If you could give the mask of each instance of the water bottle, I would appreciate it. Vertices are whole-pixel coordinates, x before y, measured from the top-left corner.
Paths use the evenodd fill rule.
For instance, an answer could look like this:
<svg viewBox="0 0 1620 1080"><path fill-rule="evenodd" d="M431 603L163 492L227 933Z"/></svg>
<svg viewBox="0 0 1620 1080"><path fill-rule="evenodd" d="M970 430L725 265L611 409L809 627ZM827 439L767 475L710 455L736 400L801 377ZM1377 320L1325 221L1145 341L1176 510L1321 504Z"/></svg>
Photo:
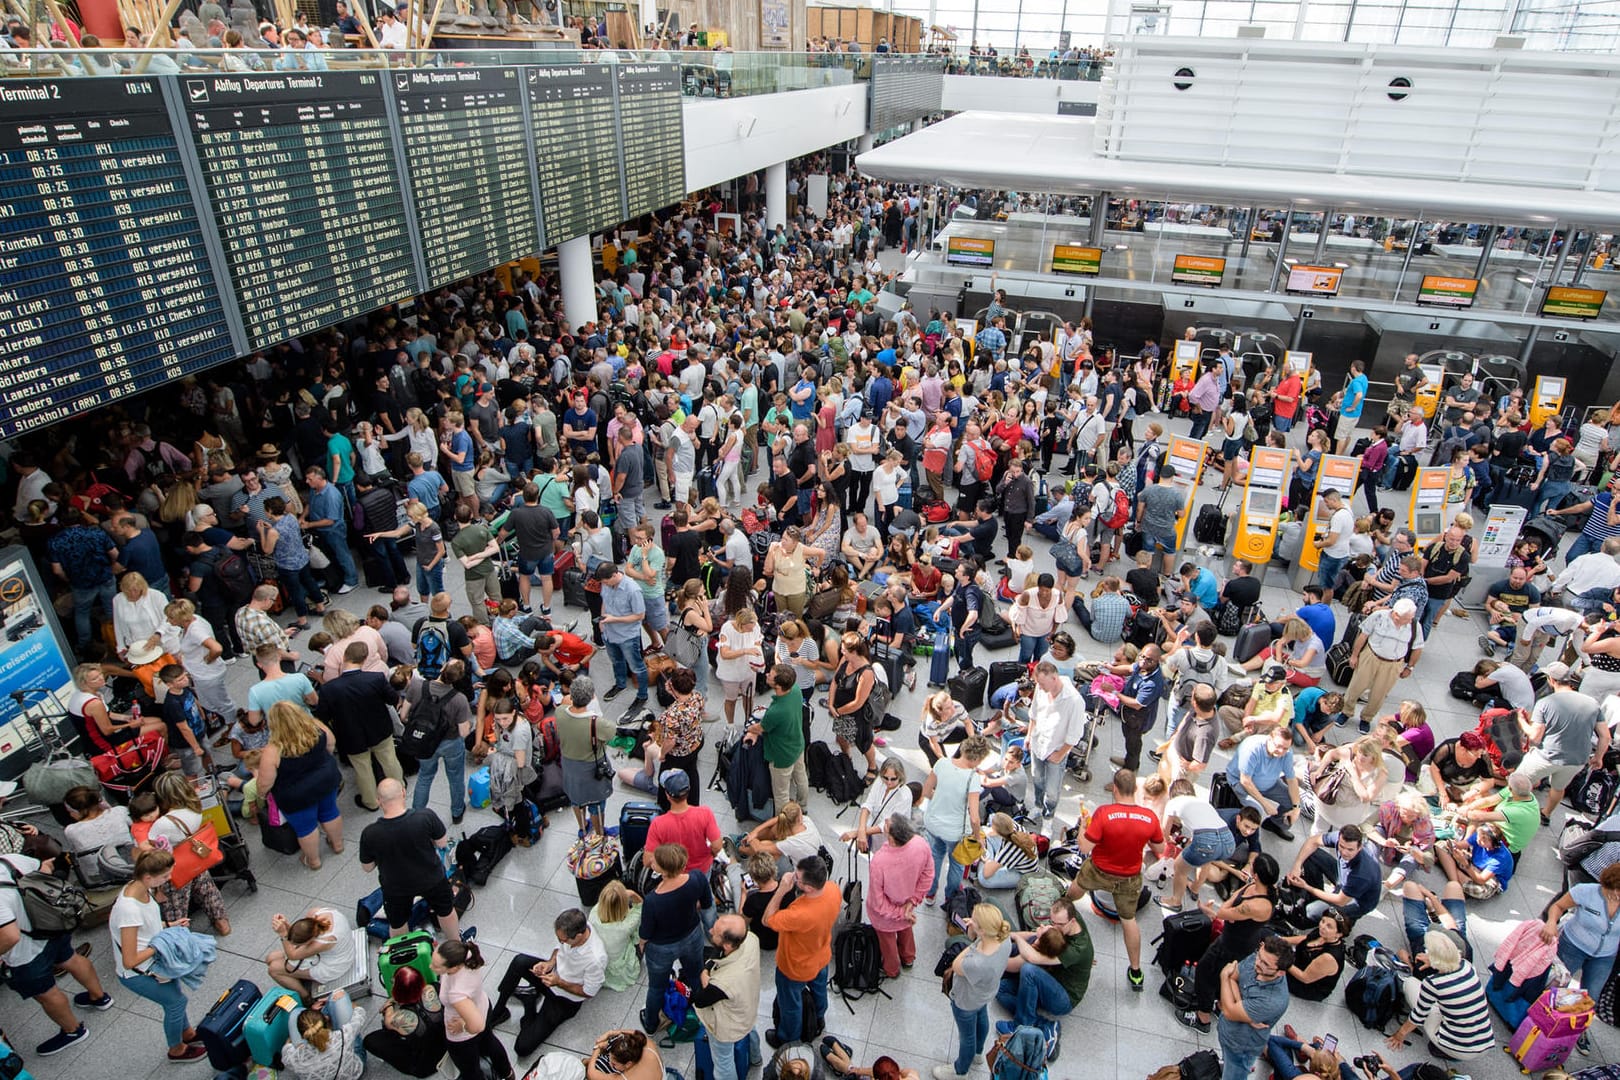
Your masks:
<svg viewBox="0 0 1620 1080"><path fill-rule="evenodd" d="M138 726L140 724L142 716L141 709L138 699L132 704L131 713L131 717L134 724Z"/></svg>

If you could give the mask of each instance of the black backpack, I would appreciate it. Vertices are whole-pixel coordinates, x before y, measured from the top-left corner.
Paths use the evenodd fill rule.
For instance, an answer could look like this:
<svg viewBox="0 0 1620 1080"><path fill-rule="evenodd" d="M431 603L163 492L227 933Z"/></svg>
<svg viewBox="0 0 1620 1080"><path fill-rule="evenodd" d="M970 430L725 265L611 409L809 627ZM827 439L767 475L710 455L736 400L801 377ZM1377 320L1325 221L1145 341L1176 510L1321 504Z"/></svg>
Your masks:
<svg viewBox="0 0 1620 1080"><path fill-rule="evenodd" d="M239 554L228 549L217 553L210 564L221 591L228 599L237 604L243 604L249 601L255 588L258 584L247 561Z"/></svg>
<svg viewBox="0 0 1620 1080"><path fill-rule="evenodd" d="M1401 976L1392 957L1381 950L1376 950L1365 967L1356 973L1346 986L1345 997L1347 1006L1363 1026L1382 1033L1396 1014L1401 998Z"/></svg>
<svg viewBox="0 0 1620 1080"><path fill-rule="evenodd" d="M816 790L824 792L828 791L832 753L826 741L816 740L807 746L805 757L807 778L810 786Z"/></svg>
<svg viewBox="0 0 1620 1080"><path fill-rule="evenodd" d="M1217 1054L1213 1050L1204 1049L1196 1051L1181 1060L1179 1066L1181 1080L1219 1080L1222 1074L1222 1064Z"/></svg>
<svg viewBox="0 0 1620 1080"><path fill-rule="evenodd" d="M401 752L414 758L422 759L430 756L446 738L444 712L444 698L437 697L432 693L431 684L424 684L419 700L409 711L398 746Z"/></svg>
<svg viewBox="0 0 1620 1080"><path fill-rule="evenodd" d="M841 806L856 803L862 798L864 791L861 780L850 757L841 753L833 753L830 760L827 793L828 797L836 804Z"/></svg>
<svg viewBox="0 0 1620 1080"><path fill-rule="evenodd" d="M833 941L833 968L831 982L847 1005L852 1000L857 1000L869 993L880 993L882 974L879 942L875 929L867 923L855 923L844 928Z"/></svg>
<svg viewBox="0 0 1620 1080"><path fill-rule="evenodd" d="M496 823L479 829L469 836L465 836L456 846L455 857L458 868L469 884L479 887L486 886L494 868L513 848L511 835L506 823Z"/></svg>
<svg viewBox="0 0 1620 1080"><path fill-rule="evenodd" d="M802 990L800 1042L809 1042L820 1037L825 1029L825 1018L818 1009L816 1000L809 986L805 985ZM780 1030L781 1022L781 1008L779 999L772 1004L772 1025L774 1030Z"/></svg>

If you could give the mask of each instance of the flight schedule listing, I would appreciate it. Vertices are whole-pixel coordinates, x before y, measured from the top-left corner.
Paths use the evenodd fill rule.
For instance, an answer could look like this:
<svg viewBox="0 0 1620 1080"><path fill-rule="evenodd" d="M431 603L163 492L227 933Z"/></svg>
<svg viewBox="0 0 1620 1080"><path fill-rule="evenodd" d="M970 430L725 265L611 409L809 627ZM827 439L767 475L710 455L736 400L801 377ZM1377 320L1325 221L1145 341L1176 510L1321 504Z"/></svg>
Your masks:
<svg viewBox="0 0 1620 1080"><path fill-rule="evenodd" d="M185 177L181 152L156 78L88 80L6 80L0 87L0 327L0 437L11 437L228 360L235 352L197 210Z"/></svg>
<svg viewBox="0 0 1620 1080"><path fill-rule="evenodd" d="M520 73L516 68L454 68L393 72L395 108L398 112L429 288L435 288L540 251L540 237L529 169L524 165L529 156Z"/></svg>
<svg viewBox="0 0 1620 1080"><path fill-rule="evenodd" d="M251 349L258 349L411 296L418 282L382 83L383 72L331 72L188 76L181 79L181 96Z"/></svg>
<svg viewBox="0 0 1620 1080"><path fill-rule="evenodd" d="M620 130L623 152L627 219L675 205L685 197L683 107L678 64L622 64L617 67Z"/></svg>
<svg viewBox="0 0 1620 1080"><path fill-rule="evenodd" d="M609 229L625 219L616 131L614 64L585 64L553 67L526 67L523 72L528 90L546 246Z"/></svg>

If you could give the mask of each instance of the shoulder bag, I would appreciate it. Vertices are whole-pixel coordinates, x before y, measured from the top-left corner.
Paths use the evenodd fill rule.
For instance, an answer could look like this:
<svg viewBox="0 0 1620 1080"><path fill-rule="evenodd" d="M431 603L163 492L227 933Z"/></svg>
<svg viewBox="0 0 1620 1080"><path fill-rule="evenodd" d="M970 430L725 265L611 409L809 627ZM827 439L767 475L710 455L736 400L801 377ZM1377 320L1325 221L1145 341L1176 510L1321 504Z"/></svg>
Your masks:
<svg viewBox="0 0 1620 1080"><path fill-rule="evenodd" d="M164 818L171 821L185 833L185 840L173 846L174 866L170 884L176 888L183 888L207 871L221 863L223 858L214 824L205 820L200 828L194 832L172 813Z"/></svg>
<svg viewBox="0 0 1620 1080"><path fill-rule="evenodd" d="M598 779L605 780L612 779L615 775L615 771L607 757L604 748L597 738L597 717L593 714L591 718L590 730L591 734L591 746L595 759L593 764L594 776Z"/></svg>
<svg viewBox="0 0 1620 1080"><path fill-rule="evenodd" d="M981 836L968 833L971 823L965 791L964 796L964 824L963 835L951 851L951 859L959 865L966 867L975 864L983 856L984 844Z"/></svg>

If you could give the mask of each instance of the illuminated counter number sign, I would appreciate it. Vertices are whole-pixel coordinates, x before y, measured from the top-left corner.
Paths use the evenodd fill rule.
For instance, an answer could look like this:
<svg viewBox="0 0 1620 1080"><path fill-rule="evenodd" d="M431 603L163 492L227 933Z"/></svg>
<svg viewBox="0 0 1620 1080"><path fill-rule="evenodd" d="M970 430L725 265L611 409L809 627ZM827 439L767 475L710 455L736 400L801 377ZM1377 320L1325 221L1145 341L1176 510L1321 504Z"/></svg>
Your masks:
<svg viewBox="0 0 1620 1080"><path fill-rule="evenodd" d="M1199 285L1214 288L1221 284L1226 263L1225 258L1179 254L1174 257L1172 272L1172 282L1176 284Z"/></svg>
<svg viewBox="0 0 1620 1080"><path fill-rule="evenodd" d="M1100 273L1102 250L1097 248L1058 244L1054 246L1052 258L1052 272L1062 274L1085 275L1096 275Z"/></svg>
<svg viewBox="0 0 1620 1080"><path fill-rule="evenodd" d="M1572 287L1550 286L1542 306L1541 315L1549 317L1595 319L1599 317L1607 295L1607 291Z"/></svg>
<svg viewBox="0 0 1620 1080"><path fill-rule="evenodd" d="M994 240L965 237L952 237L947 239L946 262L953 265L980 267L988 267L993 264L995 245Z"/></svg>

